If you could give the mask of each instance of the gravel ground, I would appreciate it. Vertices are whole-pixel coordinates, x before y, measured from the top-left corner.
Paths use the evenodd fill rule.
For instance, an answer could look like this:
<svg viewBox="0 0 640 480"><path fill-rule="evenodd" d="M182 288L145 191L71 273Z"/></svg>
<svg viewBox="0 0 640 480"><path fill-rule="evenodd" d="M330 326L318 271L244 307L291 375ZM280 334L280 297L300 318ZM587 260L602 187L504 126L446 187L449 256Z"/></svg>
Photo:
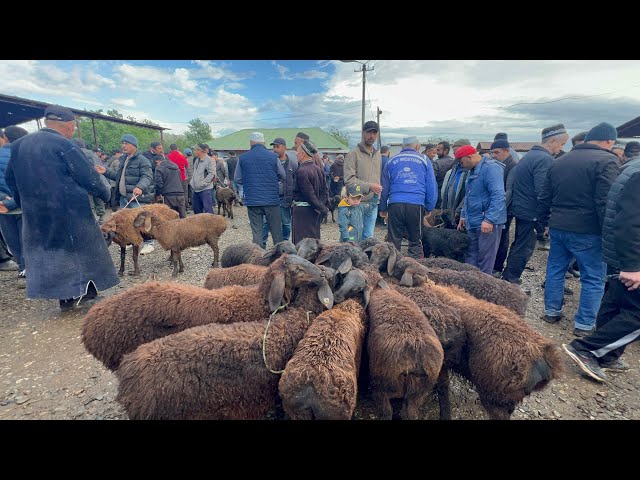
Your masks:
<svg viewBox="0 0 640 480"><path fill-rule="evenodd" d="M80 340L81 321L89 306L61 314L56 300L25 300L24 291L16 288L16 272L0 272L0 307L4 313L0 318L0 419L127 419L126 414L114 399L117 392L117 378L84 350ZM640 351L637 343L627 348L624 358L633 368L625 374L611 374L609 383L602 385L579 376L577 367L567 360L567 373L543 391L532 394L514 412L513 419L640 419ZM525 271L522 284L533 289L525 320L537 331L559 344L572 340L572 322L564 319L557 325L546 324L540 318L543 312L543 291L539 284L543 281L547 252L537 249L530 263L535 271ZM137 278L125 276L119 285L101 293L103 297L115 294L133 285L150 280L171 280L171 270L167 261L168 255L158 245L155 251L140 258L141 276ZM457 419L487 419L472 385L454 375L451 388L452 418ZM207 245L183 252L185 272L179 275L177 282L201 286L213 258L213 253ZM246 208L234 208L235 217L220 241L221 252L230 244L251 240ZM367 393L361 395L355 414L355 419L376 419L376 409ZM580 287L579 281L572 278L566 282L576 295L566 297L565 316L571 320L577 307ZM331 240L338 239L338 225L331 223L322 226L322 237ZM423 419L439 418L435 396L424 409ZM119 266L119 247L112 245L110 251L115 265ZM386 232L377 226L375 236L383 238ZM127 270L132 269L132 263L128 252Z"/></svg>

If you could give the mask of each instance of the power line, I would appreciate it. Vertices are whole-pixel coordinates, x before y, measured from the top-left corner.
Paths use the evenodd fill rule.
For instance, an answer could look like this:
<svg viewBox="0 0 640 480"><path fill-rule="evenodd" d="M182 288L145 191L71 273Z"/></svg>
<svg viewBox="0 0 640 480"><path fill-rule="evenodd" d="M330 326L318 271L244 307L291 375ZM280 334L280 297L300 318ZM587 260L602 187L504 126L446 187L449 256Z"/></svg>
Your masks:
<svg viewBox="0 0 640 480"><path fill-rule="evenodd" d="M520 105L534 105L547 104L559 102L564 100L573 99L581 99L602 96L608 95L640 86L640 84L636 84L631 86L609 92L598 94L578 96L572 96L564 97L554 100L543 102L523 102L501 107L499 108L507 108Z"/></svg>

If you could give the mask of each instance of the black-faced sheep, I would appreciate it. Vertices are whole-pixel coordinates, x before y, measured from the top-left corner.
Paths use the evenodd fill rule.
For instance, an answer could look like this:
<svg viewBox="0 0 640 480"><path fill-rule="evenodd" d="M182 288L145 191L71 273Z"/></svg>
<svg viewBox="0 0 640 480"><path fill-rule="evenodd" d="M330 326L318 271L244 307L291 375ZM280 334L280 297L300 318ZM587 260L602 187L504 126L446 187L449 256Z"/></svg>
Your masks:
<svg viewBox="0 0 640 480"><path fill-rule="evenodd" d="M343 274L349 271L352 266L359 267L368 263L368 257L357 245L351 242L339 243L326 243L317 239L305 238L297 244L298 253L301 257L320 265L325 264Z"/></svg>
<svg viewBox="0 0 640 480"><path fill-rule="evenodd" d="M464 261L464 257L469 245L469 240L467 235L454 229L438 228L422 228L422 235L423 252L425 257L432 255L439 257L445 257L460 261Z"/></svg>
<svg viewBox="0 0 640 480"><path fill-rule="evenodd" d="M215 290L208 290L198 287L173 283L150 282L133 287L123 293L107 298L91 308L85 317L82 327L82 340L87 350L110 369L116 369L123 355L134 350L139 345L170 334L203 324L259 321L283 304L295 303L295 296L304 285L314 286L312 293L319 297L314 314L333 305L333 296L324 271L317 266L294 255L284 255L270 266L259 285L251 287L231 286ZM307 304L309 292L300 299Z"/></svg>
<svg viewBox="0 0 640 480"><path fill-rule="evenodd" d="M232 188L226 187L216 186L216 198L218 206L218 215L220 215L220 209L222 206L223 212L223 217L226 213L229 219L233 219L233 214L232 207L233 203L237 198L235 193Z"/></svg>
<svg viewBox="0 0 640 480"><path fill-rule="evenodd" d="M402 419L418 419L420 409L426 402L438 380L444 357L443 349L434 330L416 304L396 291L388 288L374 289L370 294L370 300L367 310L370 322L367 343L367 348L369 359L369 375L372 392L377 404L381 407L382 419L391 419L393 411L391 399L403 399L401 414ZM373 266L365 266L364 270L352 269L344 278L341 286L335 294L334 299L341 299L353 292L352 283L367 284L376 281L371 277L378 274Z"/></svg>
<svg viewBox="0 0 640 480"><path fill-rule="evenodd" d="M219 256L218 240L227 228L227 223L224 217L208 213L203 213L185 218L166 222L151 212L144 211L139 213L134 222L134 227L142 227L149 235L158 240L163 248L171 251L171 260L173 267L173 278L184 271L184 267L181 256L182 250L191 247L195 247L207 243L212 249L214 254L213 267L218 266Z"/></svg>
<svg viewBox="0 0 640 480"><path fill-rule="evenodd" d="M120 246L120 269L117 274L124 276L126 252L126 245L132 245L132 255L134 266L134 270L128 273L133 276L140 275L138 260L139 251L143 241L152 238L139 227L134 227L134 221L141 209L134 208L130 209L126 208L113 213L109 219L103 223L100 227L108 247L113 242ZM179 218L179 214L166 205L162 204L151 204L142 206L142 210L152 212L164 221L175 220Z"/></svg>
<svg viewBox="0 0 640 480"><path fill-rule="evenodd" d="M365 330L365 310L356 300L350 299L317 316L287 364L279 383L279 390L284 410L291 419L344 420L350 420L356 405L358 373Z"/></svg>
<svg viewBox="0 0 640 480"><path fill-rule="evenodd" d="M335 210L342 199L340 195L334 195L328 199L327 206L328 210L329 208L329 212L323 219L323 223L327 224L329 213L330 213L333 223L335 223L335 218L334 216Z"/></svg>
<svg viewBox="0 0 640 480"><path fill-rule="evenodd" d="M277 407L279 372L284 368L311 323L304 309L294 308L275 314L267 326L267 321L222 325L214 324L196 327L141 345L133 352L125 356L116 374L119 380L117 400L123 405L130 419L186 420L221 419L264 419L268 413Z"/></svg>
<svg viewBox="0 0 640 480"><path fill-rule="evenodd" d="M502 307L475 298L458 288L435 285L430 282L420 287L404 288L399 287L398 291L420 302L428 302L429 295L426 290L430 290L439 301L457 310L466 332L467 342L461 349L462 355L459 362L449 362L450 368L468 379L475 387L482 404L492 419L509 419L516 406L528 395L546 387L550 381L558 377L563 371L563 362L558 347L528 326L526 322L516 315ZM444 401L441 397L441 410Z"/></svg>
<svg viewBox="0 0 640 480"><path fill-rule="evenodd" d="M253 243L243 243L229 246L223 252L221 258L221 266L224 268L230 267L246 263L258 265L267 266L284 254L298 254L295 246L289 241L283 241L266 250Z"/></svg>

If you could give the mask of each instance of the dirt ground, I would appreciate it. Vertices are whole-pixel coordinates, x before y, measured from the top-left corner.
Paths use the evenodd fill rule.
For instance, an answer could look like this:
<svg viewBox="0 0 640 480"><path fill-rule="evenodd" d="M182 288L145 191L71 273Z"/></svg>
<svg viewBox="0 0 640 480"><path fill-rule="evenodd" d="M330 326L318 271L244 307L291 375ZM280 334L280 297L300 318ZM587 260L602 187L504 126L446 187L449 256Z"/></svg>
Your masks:
<svg viewBox="0 0 640 480"><path fill-rule="evenodd" d="M56 300L26 300L24 291L16 288L17 272L0 272L0 419L127 419L126 413L114 399L117 392L117 378L84 350L80 340L81 323L88 307L61 314ZM567 358L567 373L544 390L533 394L517 407L512 419L578 420L597 419L640 419L640 348L636 342L627 348L624 358L633 368L627 373L609 374L610 380L605 386L579 376L579 371ZM524 271L523 284L533 290L525 319L533 328L559 345L572 340L573 318L579 296L580 281L572 278L566 283L576 294L566 297L565 318L557 325L548 325L540 319L543 312L543 291L540 285L544 278L547 251L537 249L529 264L535 271ZM133 285L150 280L171 280L171 270L166 260L168 256L158 245L152 254L140 257L141 277L124 277L119 285L100 294L105 297L118 293ZM454 375L451 388L452 418L457 419L487 419L472 385ZM178 282L201 286L214 254L207 245L183 252L185 272L179 276ZM227 245L252 239L245 208L236 207L234 211L235 217L219 243L222 252ZM376 419L376 408L366 393L361 395L354 419ZM322 226L322 239L338 240L338 227L331 222ZM438 414L435 396L423 411L423 419L438 419ZM119 266L119 247L112 245L110 251L115 265ZM383 238L386 232L384 228L376 227L376 237ZM128 252L127 271L133 267Z"/></svg>

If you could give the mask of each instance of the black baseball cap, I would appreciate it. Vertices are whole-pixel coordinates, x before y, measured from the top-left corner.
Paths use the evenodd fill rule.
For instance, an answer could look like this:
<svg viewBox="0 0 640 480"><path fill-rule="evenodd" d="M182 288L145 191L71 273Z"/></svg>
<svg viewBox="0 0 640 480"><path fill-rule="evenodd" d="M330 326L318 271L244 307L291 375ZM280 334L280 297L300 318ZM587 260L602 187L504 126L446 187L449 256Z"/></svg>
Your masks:
<svg viewBox="0 0 640 480"><path fill-rule="evenodd" d="M58 105L50 105L45 109L44 114L46 119L66 122L75 120L75 116L73 112L69 109L65 107Z"/></svg>
<svg viewBox="0 0 640 480"><path fill-rule="evenodd" d="M379 127L377 122L373 121L368 121L364 123L362 130L363 132L367 132L373 130L374 130L379 133Z"/></svg>
<svg viewBox="0 0 640 480"><path fill-rule="evenodd" d="M271 146L276 145L282 145L286 146L287 145L285 140L282 138L277 138L270 144Z"/></svg>

